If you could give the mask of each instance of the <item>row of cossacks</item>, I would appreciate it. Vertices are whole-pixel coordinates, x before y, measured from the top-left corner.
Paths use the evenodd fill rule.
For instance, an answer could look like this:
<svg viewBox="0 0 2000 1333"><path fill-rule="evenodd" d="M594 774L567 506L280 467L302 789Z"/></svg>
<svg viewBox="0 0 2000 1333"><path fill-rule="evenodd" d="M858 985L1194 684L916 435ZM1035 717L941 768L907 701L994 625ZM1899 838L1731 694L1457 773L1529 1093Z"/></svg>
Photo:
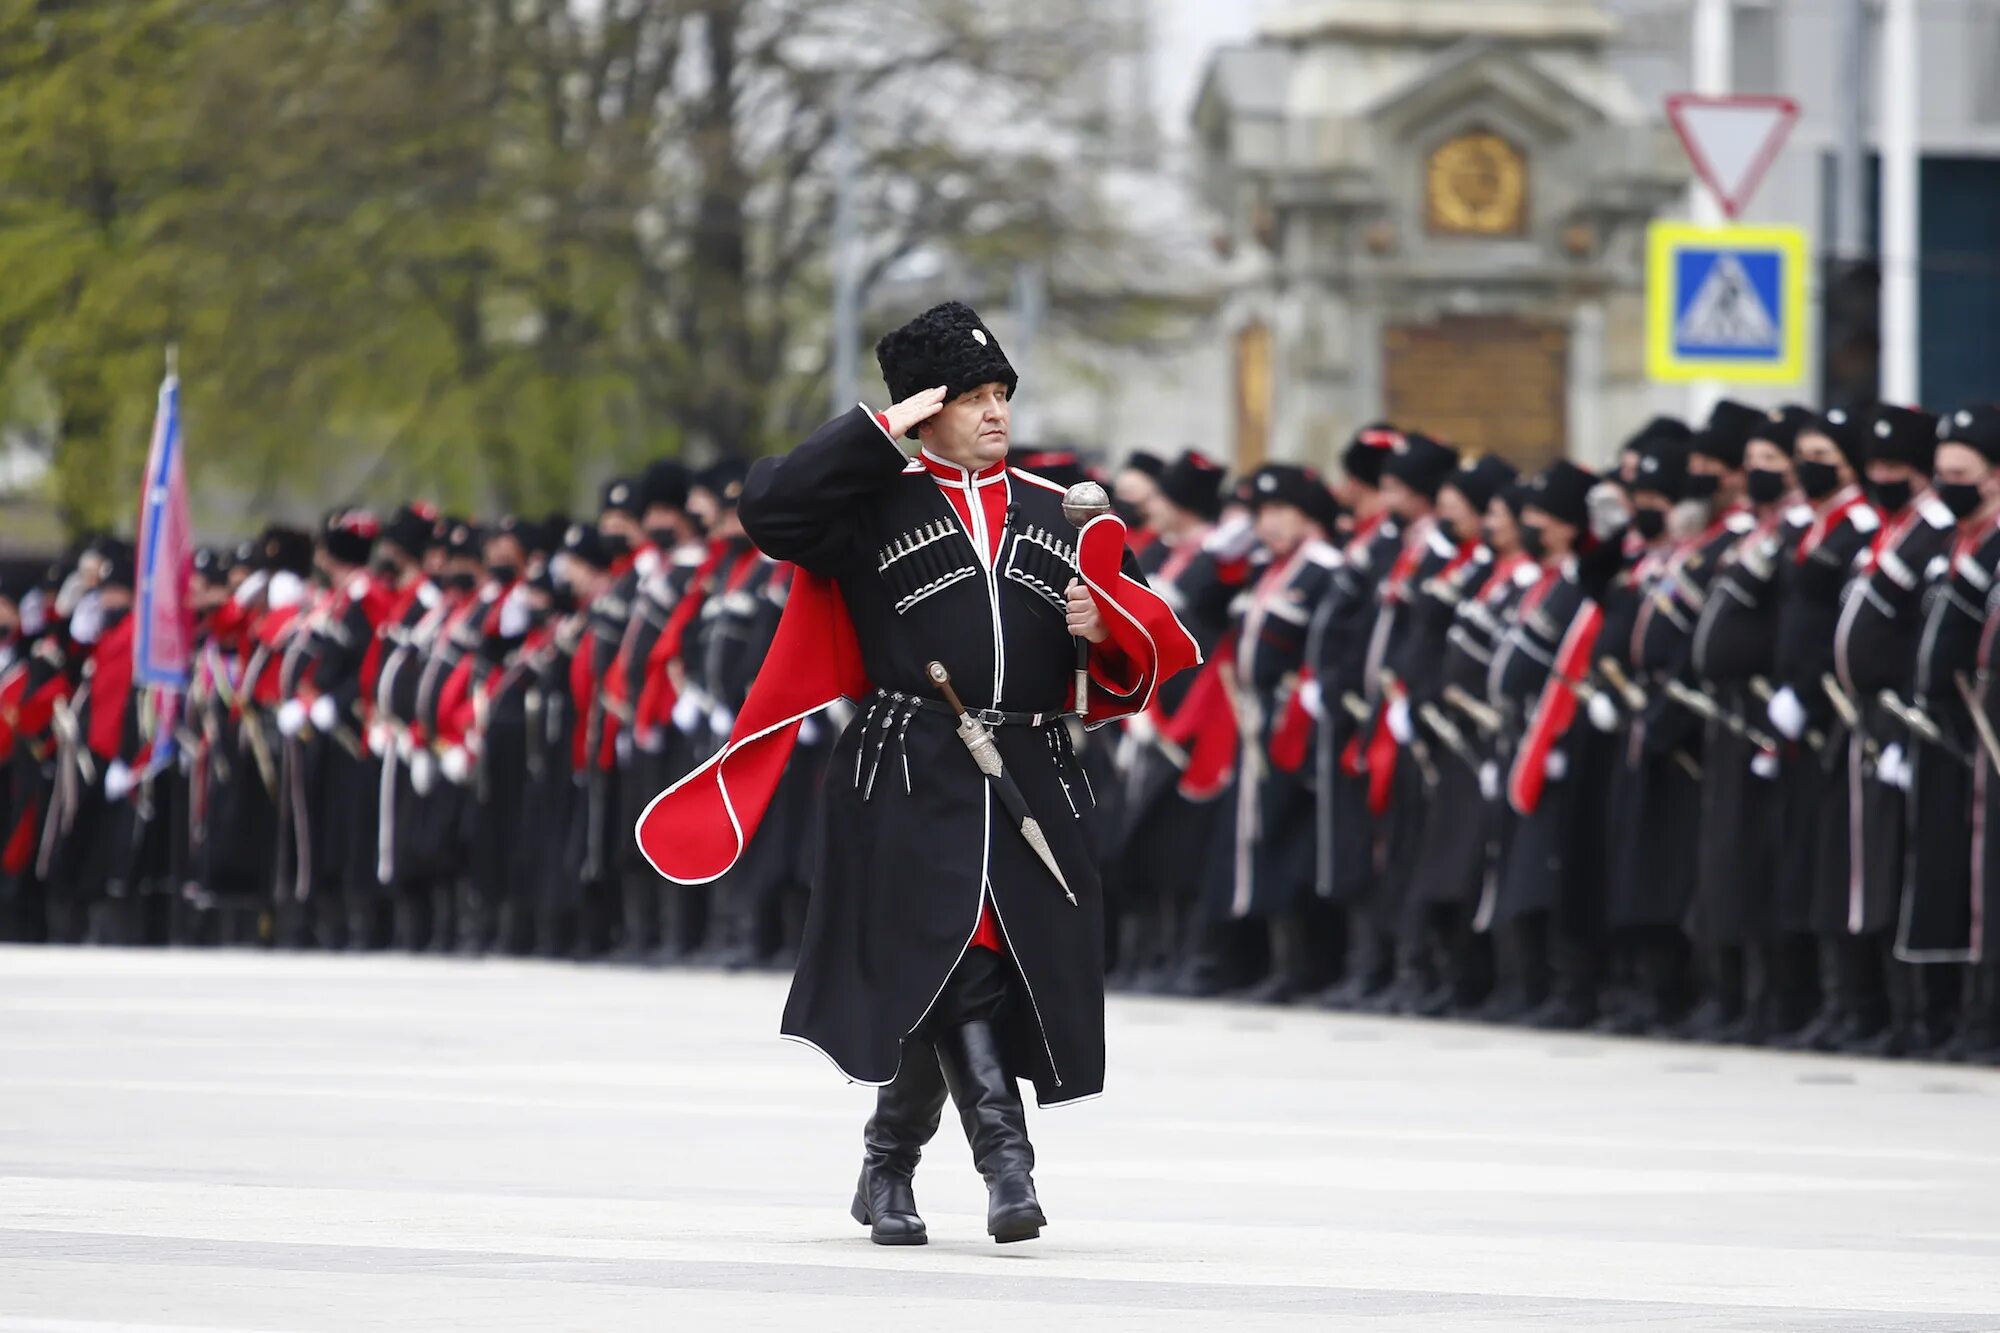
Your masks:
<svg viewBox="0 0 2000 1333"><path fill-rule="evenodd" d="M1233 481L1201 452L1131 456L1110 480L1144 574L1203 646L1205 665L1168 683L1142 715L1093 730L1071 720L1098 805L1113 984L1131 989L1827 1050L1994 1059L2000 1048L2000 868L1984 832L2000 795L2000 718L1988 683L2000 602L2000 408L1759 411L1725 401L1699 429L1666 417L1647 423L1602 476L1562 460L1531 474L1386 423L1356 433L1331 484L1309 468L1274 463ZM812 871L811 812L843 714L809 725L752 848L719 882L684 887L654 875L630 834L648 801L722 748L777 628L793 571L756 551L734 519L744 472L728 464L697 474L670 460L605 486L596 523L505 518L481 527L411 504L385 522L353 509L196 559L198 648L185 697L133 687L130 546L101 539L10 600L15 627L0 660L0 921L18 937L126 942L167 938L783 965L798 938ZM1016 462L1062 486L1087 476L1074 454L1041 452Z"/></svg>

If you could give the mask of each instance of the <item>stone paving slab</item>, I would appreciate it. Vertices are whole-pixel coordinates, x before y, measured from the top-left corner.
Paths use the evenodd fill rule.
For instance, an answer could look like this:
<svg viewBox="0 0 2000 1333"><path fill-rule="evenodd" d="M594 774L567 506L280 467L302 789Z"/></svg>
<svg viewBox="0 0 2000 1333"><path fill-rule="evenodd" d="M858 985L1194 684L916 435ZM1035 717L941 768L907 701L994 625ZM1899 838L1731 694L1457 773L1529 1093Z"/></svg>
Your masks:
<svg viewBox="0 0 2000 1333"><path fill-rule="evenodd" d="M1105 1099L1031 1116L1051 1226L1039 1242L999 1248L983 1237L983 1192L951 1120L917 1177L934 1243L920 1250L879 1249L845 1216L870 1092L846 1086L811 1050L774 1041L782 978L504 962L226 953L0 949L0 1333L212 1330L1017 1328L1030 1321L1094 1329L1409 1329L2000 1330L2000 1073L1226 1006L1115 998L1110 1011L1111 1082Z"/></svg>

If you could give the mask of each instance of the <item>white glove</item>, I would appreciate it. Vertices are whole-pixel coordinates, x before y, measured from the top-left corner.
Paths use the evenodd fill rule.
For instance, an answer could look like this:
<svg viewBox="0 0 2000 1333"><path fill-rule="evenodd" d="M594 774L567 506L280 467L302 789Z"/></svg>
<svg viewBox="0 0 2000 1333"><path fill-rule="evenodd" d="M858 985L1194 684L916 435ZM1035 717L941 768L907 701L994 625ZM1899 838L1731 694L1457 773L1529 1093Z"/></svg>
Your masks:
<svg viewBox="0 0 2000 1333"><path fill-rule="evenodd" d="M251 573L237 589L232 598L239 605L246 606L252 603L264 592L269 576L266 571L259 570Z"/></svg>
<svg viewBox="0 0 2000 1333"><path fill-rule="evenodd" d="M452 746L445 750L440 760L440 768L445 778L456 785L463 785L469 776L471 769L470 757L463 746Z"/></svg>
<svg viewBox="0 0 2000 1333"><path fill-rule="evenodd" d="M396 742L388 725L378 722L370 725L367 730L366 741L369 752L377 756L386 757Z"/></svg>
<svg viewBox="0 0 2000 1333"><path fill-rule="evenodd" d="M1495 761L1489 760L1481 764L1478 774L1480 792L1483 799L1489 802L1497 801L1500 796L1500 774L1498 765Z"/></svg>
<svg viewBox="0 0 2000 1333"><path fill-rule="evenodd" d="M664 739L661 728L650 725L635 728L632 734L633 743L639 751L650 755L660 753L664 746Z"/></svg>
<svg viewBox="0 0 2000 1333"><path fill-rule="evenodd" d="M1591 534L1600 542L1607 541L1624 529L1631 522L1631 514L1621 490L1615 482L1603 481L1592 487L1585 497Z"/></svg>
<svg viewBox="0 0 2000 1333"><path fill-rule="evenodd" d="M1150 745L1157 736L1157 727L1152 718L1142 711L1131 716L1126 723L1128 734L1141 745Z"/></svg>
<svg viewBox="0 0 2000 1333"><path fill-rule="evenodd" d="M408 730L404 730L394 736L394 741L398 754L406 764L413 762L415 755L419 752L414 738Z"/></svg>
<svg viewBox="0 0 2000 1333"><path fill-rule="evenodd" d="M629 767L635 750L634 740L630 732L621 730L614 739L614 754L619 767Z"/></svg>
<svg viewBox="0 0 2000 1333"><path fill-rule="evenodd" d="M1776 779L1779 772L1779 759L1774 751L1760 749L1753 757L1750 764L1750 770L1754 776L1767 781Z"/></svg>
<svg viewBox="0 0 2000 1333"><path fill-rule="evenodd" d="M314 729L322 734L332 734L339 721L339 711L333 699L325 694L315 698L310 707L308 716Z"/></svg>
<svg viewBox="0 0 2000 1333"><path fill-rule="evenodd" d="M1620 721L1620 711L1608 693L1600 691L1590 696L1587 706L1587 713L1592 726L1601 732L1609 733L1616 730Z"/></svg>
<svg viewBox="0 0 2000 1333"><path fill-rule="evenodd" d="M121 801L134 789L138 780L133 770L121 760L113 760L106 769L104 783L105 797L112 802Z"/></svg>
<svg viewBox="0 0 2000 1333"><path fill-rule="evenodd" d="M1300 688L1301 704L1312 719L1317 722L1323 722L1325 718L1324 692L1320 682L1315 679L1306 681Z"/></svg>
<svg viewBox="0 0 2000 1333"><path fill-rule="evenodd" d="M797 738L799 744L809 746L816 745L821 738L823 731L816 716L809 716L801 722Z"/></svg>
<svg viewBox="0 0 2000 1333"><path fill-rule="evenodd" d="M722 705L718 704L712 707L707 716L711 733L720 738L727 738L733 728L735 717L733 711Z"/></svg>
<svg viewBox="0 0 2000 1333"><path fill-rule="evenodd" d="M1248 555L1256 546L1255 520L1247 514L1238 514L1214 528L1202 544L1205 550L1226 560L1239 559Z"/></svg>
<svg viewBox="0 0 2000 1333"><path fill-rule="evenodd" d="M1387 711L1386 722L1392 736L1397 744L1407 746L1414 738L1415 734L1409 706L1406 699L1398 697L1391 702Z"/></svg>
<svg viewBox="0 0 2000 1333"><path fill-rule="evenodd" d="M677 729L686 734L694 732L701 724L704 718L704 711L701 706L690 693L682 693L677 700L672 713L672 720Z"/></svg>
<svg viewBox="0 0 2000 1333"><path fill-rule="evenodd" d="M432 752L426 747L416 749L410 758L410 776L413 790L421 798L429 795L434 785L436 776L436 763Z"/></svg>
<svg viewBox="0 0 2000 1333"><path fill-rule="evenodd" d="M1805 733L1807 717L1804 707L1791 686L1785 686L1771 697L1767 706L1767 715L1773 727L1787 740L1797 740Z"/></svg>
<svg viewBox="0 0 2000 1333"><path fill-rule="evenodd" d="M1546 781L1559 782L1566 778L1568 766L1566 754L1559 750L1551 750L1546 757L1544 770Z"/></svg>
<svg viewBox="0 0 2000 1333"><path fill-rule="evenodd" d="M531 624L531 608L527 584L521 583L512 588L500 606L498 632L501 637L511 639L525 635Z"/></svg>
<svg viewBox="0 0 2000 1333"><path fill-rule="evenodd" d="M1882 751L1877 761L1875 775L1877 780L1886 785L1900 789L1907 789L1908 782L1904 753L1901 744L1892 743Z"/></svg>
<svg viewBox="0 0 2000 1333"><path fill-rule="evenodd" d="M296 736L306 725L308 714L306 706L298 699L287 699L278 707L276 720L281 736L288 738Z"/></svg>

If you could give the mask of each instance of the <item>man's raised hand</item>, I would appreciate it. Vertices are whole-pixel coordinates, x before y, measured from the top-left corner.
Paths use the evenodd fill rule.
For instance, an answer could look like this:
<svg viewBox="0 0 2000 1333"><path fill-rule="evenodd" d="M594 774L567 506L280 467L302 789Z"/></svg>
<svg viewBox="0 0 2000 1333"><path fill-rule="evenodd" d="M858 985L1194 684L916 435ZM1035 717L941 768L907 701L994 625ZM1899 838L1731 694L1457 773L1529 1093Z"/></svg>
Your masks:
<svg viewBox="0 0 2000 1333"><path fill-rule="evenodd" d="M910 429L937 414L943 408L947 386L939 386L918 393L905 400L890 407L883 413L890 437L901 440Z"/></svg>

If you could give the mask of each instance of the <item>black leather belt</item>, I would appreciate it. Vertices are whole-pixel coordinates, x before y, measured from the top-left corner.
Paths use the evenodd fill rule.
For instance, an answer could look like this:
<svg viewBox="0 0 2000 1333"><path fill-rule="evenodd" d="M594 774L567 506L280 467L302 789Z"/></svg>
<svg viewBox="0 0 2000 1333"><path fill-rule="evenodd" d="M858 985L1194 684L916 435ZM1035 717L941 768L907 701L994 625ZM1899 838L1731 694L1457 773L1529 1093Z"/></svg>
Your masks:
<svg viewBox="0 0 2000 1333"><path fill-rule="evenodd" d="M967 708L967 715L989 727L1010 726L1041 727L1068 715L1061 711L1027 713L990 709ZM941 700L887 691L877 691L877 698L897 705L912 706L923 711L936 713L955 720L957 715L949 705Z"/></svg>

